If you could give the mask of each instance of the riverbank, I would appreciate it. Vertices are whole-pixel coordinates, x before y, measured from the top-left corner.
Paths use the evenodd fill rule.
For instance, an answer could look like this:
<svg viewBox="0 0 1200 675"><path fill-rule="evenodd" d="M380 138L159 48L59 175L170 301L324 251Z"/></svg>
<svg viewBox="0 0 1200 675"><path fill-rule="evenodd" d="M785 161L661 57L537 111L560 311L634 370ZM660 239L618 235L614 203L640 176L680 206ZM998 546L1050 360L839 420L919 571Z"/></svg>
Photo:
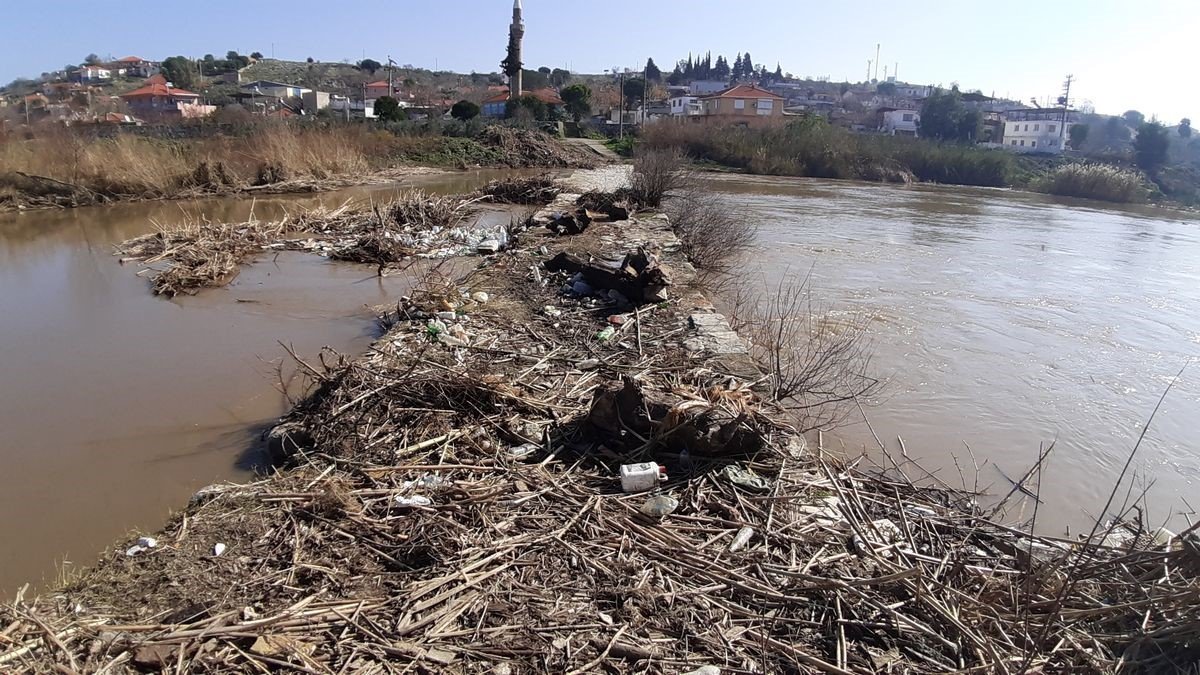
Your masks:
<svg viewBox="0 0 1200 675"><path fill-rule="evenodd" d="M129 201L191 199L200 197L321 192L359 185L383 184L408 176L473 168L585 168L599 164L599 157L588 149L567 145L543 132L500 125L445 123L376 128L359 125L297 123L268 120L238 127L210 129L194 139L120 132L102 137L86 130L48 129L29 139L9 138L0 142L0 211L42 208L68 208Z"/></svg>
<svg viewBox="0 0 1200 675"><path fill-rule="evenodd" d="M973 494L945 486L900 456L887 472L860 459L838 460L797 436L778 407L753 388L761 376L695 282L668 221L653 214L593 222L581 234L554 236L539 224L576 201L568 192L499 254L476 258L467 275L424 274L418 292L383 316L391 328L362 359L331 355L304 363L314 388L274 435L281 470L258 482L205 489L151 541L124 541L83 577L39 599L21 600L0 613L0 667L32 672L164 670L242 672L287 668L309 672L430 670L491 672L629 670L725 672L868 672L905 667L909 672L1060 670L1154 669L1195 661L1194 542L1157 544L1120 525L1088 544L1026 535L978 507ZM668 480L650 494L622 494L618 466L648 459L667 466ZM580 262L626 254L625 291L614 296L599 270L574 280Z"/></svg>

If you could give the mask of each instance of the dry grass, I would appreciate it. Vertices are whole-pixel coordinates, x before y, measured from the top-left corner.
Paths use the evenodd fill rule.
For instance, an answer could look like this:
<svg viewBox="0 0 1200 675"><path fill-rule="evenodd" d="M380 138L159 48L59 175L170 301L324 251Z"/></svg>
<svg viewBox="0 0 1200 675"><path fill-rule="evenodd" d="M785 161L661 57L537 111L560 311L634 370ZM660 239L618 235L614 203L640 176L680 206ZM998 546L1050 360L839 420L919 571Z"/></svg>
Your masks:
<svg viewBox="0 0 1200 675"><path fill-rule="evenodd" d="M688 181L686 156L677 148L665 149L642 149L636 154L630 179L630 199L639 208L655 209L660 207L668 194L686 185Z"/></svg>
<svg viewBox="0 0 1200 675"><path fill-rule="evenodd" d="M1057 168L1047 177L1034 185L1040 191L1057 195L1086 198L1121 203L1140 202L1145 200L1149 192L1142 174L1135 170L1123 169L1108 165L1091 163L1072 163Z"/></svg>
<svg viewBox="0 0 1200 675"><path fill-rule="evenodd" d="M878 391L881 382L872 376L871 351L867 335L867 320L847 319L819 306L815 301L807 277L798 282L788 281L789 274L773 289L763 289L745 281L736 285L732 295L731 325L750 342L752 356L768 370L771 397L786 407L803 430L828 429L839 425L856 405Z"/></svg>
<svg viewBox="0 0 1200 675"><path fill-rule="evenodd" d="M757 235L757 225L735 210L730 203L717 194L692 185L668 199L665 209L680 240L683 252L697 268L709 273L724 276L733 271L739 260L753 244Z"/></svg>

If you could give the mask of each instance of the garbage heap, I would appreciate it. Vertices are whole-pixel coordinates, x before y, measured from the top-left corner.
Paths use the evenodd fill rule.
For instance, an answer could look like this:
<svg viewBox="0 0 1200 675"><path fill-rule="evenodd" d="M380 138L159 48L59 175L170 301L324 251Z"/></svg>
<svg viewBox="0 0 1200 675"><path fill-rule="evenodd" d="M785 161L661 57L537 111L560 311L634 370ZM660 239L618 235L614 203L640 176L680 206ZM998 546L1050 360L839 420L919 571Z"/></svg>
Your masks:
<svg viewBox="0 0 1200 675"><path fill-rule="evenodd" d="M21 600L0 613L0 670L98 672L666 672L981 672L1154 670L1200 658L1195 550L1128 539L1089 544L1029 535L985 518L973 494L932 481L909 464L886 473L832 457L798 436L775 404L759 395L743 349L697 337L716 315L697 291L664 218L637 216L628 221L593 220L581 233L561 236L541 227L524 231L462 278L428 272L410 296L384 314L390 328L361 359L332 354L300 362L313 382L310 394L271 435L278 472L251 484L207 487L160 534L117 547L80 581L38 600Z"/></svg>

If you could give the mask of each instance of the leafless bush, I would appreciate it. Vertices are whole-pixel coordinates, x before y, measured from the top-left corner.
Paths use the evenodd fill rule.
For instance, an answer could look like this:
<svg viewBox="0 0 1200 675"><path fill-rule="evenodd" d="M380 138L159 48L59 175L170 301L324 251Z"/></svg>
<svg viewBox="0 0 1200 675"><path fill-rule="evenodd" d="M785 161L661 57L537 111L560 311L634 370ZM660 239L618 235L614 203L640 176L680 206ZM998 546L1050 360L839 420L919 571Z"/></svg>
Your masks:
<svg viewBox="0 0 1200 675"><path fill-rule="evenodd" d="M635 205L641 208L659 208L667 194L682 187L687 183L686 158L678 149L644 150L635 157L630 183L630 196Z"/></svg>
<svg viewBox="0 0 1200 675"><path fill-rule="evenodd" d="M793 414L803 430L830 428L842 422L857 402L877 392L881 385L879 380L870 376L871 357L870 346L866 338L867 321L839 316L816 305L807 278L798 283L788 282L786 278L765 294L761 286L740 285L732 295L731 325L750 342L752 356L769 371L771 396Z"/></svg>
<svg viewBox="0 0 1200 675"><path fill-rule="evenodd" d="M719 195L690 186L669 199L666 204L666 211L676 232L680 238L682 251L700 271L724 276L728 274L737 260L754 243L757 233L757 225L736 213L732 205Z"/></svg>

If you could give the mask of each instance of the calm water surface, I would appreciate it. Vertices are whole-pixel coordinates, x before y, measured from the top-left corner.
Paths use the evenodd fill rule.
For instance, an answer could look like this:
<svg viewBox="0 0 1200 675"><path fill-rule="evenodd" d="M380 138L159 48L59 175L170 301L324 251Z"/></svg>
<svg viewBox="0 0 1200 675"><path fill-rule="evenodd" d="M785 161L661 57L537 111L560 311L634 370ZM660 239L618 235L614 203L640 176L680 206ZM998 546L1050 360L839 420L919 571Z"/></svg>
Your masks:
<svg viewBox="0 0 1200 675"><path fill-rule="evenodd" d="M762 226L756 259L765 285L811 273L816 296L833 310L867 319L878 373L889 380L885 392L867 412L874 430L894 450L902 437L909 452L956 486L961 482L951 456L970 468L967 443L981 464L980 483L1002 493L1011 488L996 467L1016 480L1036 459L1040 444L1057 443L1046 472L1040 522L1047 530L1091 526L1087 516L1098 512L1157 400L1180 368L1200 353L1200 222L1188 215L1142 207L1119 207L1008 191L921 186L905 187L790 179L724 176L710 182ZM1149 486L1149 517L1181 527L1200 474L1200 443L1193 424L1200 416L1200 364L1193 364L1170 393L1138 455L1139 489ZM862 421L835 434L851 450L875 444Z"/></svg>
<svg viewBox="0 0 1200 675"><path fill-rule="evenodd" d="M397 298L405 289L404 278L374 279L374 268L336 263L299 253L270 256L245 269L230 286L171 301L152 296L136 265L121 266L111 252L115 243L183 219L185 213L223 222L275 217L286 210L321 203L335 206L350 198L382 198L399 189L393 186L356 189L317 196L134 204L71 210L0 215L0 496L0 597L7 597L23 583L54 579L56 563L87 564L128 530L154 530L199 487L223 480L245 478L259 460L258 436L289 405L279 389L278 365L288 363L280 342L292 345L301 356L313 356L325 345L350 354L365 350L374 332L373 316L364 307ZM417 177L405 183L438 192L464 192L498 176L496 171Z"/></svg>

